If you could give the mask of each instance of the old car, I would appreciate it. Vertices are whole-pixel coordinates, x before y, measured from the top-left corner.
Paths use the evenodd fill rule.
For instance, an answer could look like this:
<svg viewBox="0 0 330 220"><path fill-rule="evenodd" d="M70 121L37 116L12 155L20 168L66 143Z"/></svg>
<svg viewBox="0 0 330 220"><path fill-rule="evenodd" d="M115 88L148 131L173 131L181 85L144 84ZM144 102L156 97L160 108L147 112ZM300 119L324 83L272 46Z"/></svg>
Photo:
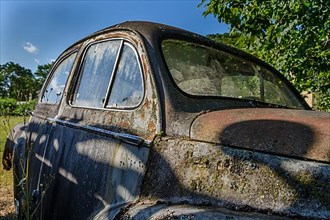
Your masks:
<svg viewBox="0 0 330 220"><path fill-rule="evenodd" d="M15 205L19 218L35 219L243 219L330 218L330 113L312 111L287 79L273 68L255 57L226 45L214 42L203 36L166 25L148 22L125 22L96 32L77 42L64 51L55 62L43 87L36 108L27 124L15 128L14 134L8 137L3 163L10 167L11 153L13 149L14 189Z"/></svg>

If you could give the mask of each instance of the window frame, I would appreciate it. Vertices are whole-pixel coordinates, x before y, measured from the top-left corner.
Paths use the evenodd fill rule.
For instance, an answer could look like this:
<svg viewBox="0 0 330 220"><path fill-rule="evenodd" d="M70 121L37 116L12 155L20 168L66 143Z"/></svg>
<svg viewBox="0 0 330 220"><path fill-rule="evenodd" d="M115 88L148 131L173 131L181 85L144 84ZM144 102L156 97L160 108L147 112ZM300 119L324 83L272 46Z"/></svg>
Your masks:
<svg viewBox="0 0 330 220"><path fill-rule="evenodd" d="M74 49L74 50L68 52L64 54L56 61L49 72L49 74L46 79L41 90L38 100L38 104L46 105L59 106L62 102L63 97L67 87L68 87L68 84L70 76L71 76L74 69L74 66L78 58L78 49ZM57 69L63 62L65 60L74 54L75 53L76 53L75 57L73 61L71 69L67 78L66 81L63 91L63 93L61 97L58 102L54 103L50 103L44 102L41 101L45 92L45 91L53 79L54 77L54 75Z"/></svg>
<svg viewBox="0 0 330 220"><path fill-rule="evenodd" d="M128 39L121 37L115 37L106 39L94 41L89 43L84 47L82 55L80 59L79 66L77 69L77 74L76 79L72 88L72 94L69 100L69 106L75 108L81 108L97 110L101 110L126 111L130 111L135 110L139 108L143 102L145 97L145 84L144 73L140 56L136 47L135 47L133 42ZM86 106L74 104L80 84L82 78L83 72L85 66L85 62L88 50L93 45L105 42L114 41L119 39L120 44L115 60L114 67L112 71L112 74L109 80L107 89L104 97L105 101L101 107ZM136 106L120 107L107 107L111 94L116 75L117 75L117 71L120 61L123 49L125 43L133 50L137 60L142 80L142 86L143 94L140 102Z"/></svg>

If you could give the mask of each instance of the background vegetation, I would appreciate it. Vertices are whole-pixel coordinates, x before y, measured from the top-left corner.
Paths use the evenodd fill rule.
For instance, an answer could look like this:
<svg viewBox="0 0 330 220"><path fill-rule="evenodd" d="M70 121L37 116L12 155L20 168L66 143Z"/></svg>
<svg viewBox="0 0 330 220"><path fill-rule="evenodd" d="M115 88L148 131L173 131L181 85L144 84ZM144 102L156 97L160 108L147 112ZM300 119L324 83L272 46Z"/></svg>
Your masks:
<svg viewBox="0 0 330 220"><path fill-rule="evenodd" d="M0 65L0 115L6 115L19 116L28 115L30 110L31 111L34 109L39 92L48 73L52 65L53 64L39 65L36 72L32 74L32 71L12 62L5 63L7 64Z"/></svg>
<svg viewBox="0 0 330 220"><path fill-rule="evenodd" d="M330 111L330 18L330 0L289 0L285 1L271 0L203 0L199 6L205 8L203 16L212 15L222 22L226 23L230 25L230 33L219 35L210 35L209 37L217 41L223 42L253 54L275 67L287 77L295 86L300 92L305 91L315 94L314 109Z"/></svg>

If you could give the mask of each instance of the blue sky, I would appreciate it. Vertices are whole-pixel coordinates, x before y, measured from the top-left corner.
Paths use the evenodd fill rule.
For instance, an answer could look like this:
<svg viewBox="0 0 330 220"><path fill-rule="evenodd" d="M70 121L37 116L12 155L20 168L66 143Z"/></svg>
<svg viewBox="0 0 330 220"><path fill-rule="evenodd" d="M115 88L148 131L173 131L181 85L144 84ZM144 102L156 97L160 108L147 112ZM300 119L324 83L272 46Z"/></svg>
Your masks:
<svg viewBox="0 0 330 220"><path fill-rule="evenodd" d="M178 27L204 35L215 33L223 33L228 31L228 26L224 24L220 24L212 15L205 18L202 14L204 9L197 7L201 0L185 0L169 1L163 0L145 1L141 0L129 1L59 1L8 1L0 0L0 14L1 18L0 33L0 63L3 64L10 61L17 63L24 67L35 71L38 65L49 63L57 58L62 51L75 42L93 32L118 23L129 20L144 20L162 23Z"/></svg>

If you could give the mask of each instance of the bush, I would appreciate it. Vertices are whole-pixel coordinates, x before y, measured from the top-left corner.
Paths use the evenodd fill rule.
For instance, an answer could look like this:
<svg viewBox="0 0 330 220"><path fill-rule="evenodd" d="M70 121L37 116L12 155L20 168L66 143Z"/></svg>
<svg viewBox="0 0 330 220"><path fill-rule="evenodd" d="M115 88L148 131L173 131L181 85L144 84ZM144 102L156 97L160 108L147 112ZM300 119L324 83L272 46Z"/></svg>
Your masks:
<svg viewBox="0 0 330 220"><path fill-rule="evenodd" d="M38 100L31 100L31 101L23 103L18 104L16 109L13 111L13 115L18 116L30 115L29 114L29 112L33 111L36 105L36 101Z"/></svg>
<svg viewBox="0 0 330 220"><path fill-rule="evenodd" d="M16 100L11 98L0 98L0 115L12 115L15 110L16 109L18 105Z"/></svg>
<svg viewBox="0 0 330 220"><path fill-rule="evenodd" d="M33 111L36 105L37 101L38 100L33 100L26 102L18 103L15 99L9 98L0 98L0 115L20 116L24 116L29 115L29 111Z"/></svg>

